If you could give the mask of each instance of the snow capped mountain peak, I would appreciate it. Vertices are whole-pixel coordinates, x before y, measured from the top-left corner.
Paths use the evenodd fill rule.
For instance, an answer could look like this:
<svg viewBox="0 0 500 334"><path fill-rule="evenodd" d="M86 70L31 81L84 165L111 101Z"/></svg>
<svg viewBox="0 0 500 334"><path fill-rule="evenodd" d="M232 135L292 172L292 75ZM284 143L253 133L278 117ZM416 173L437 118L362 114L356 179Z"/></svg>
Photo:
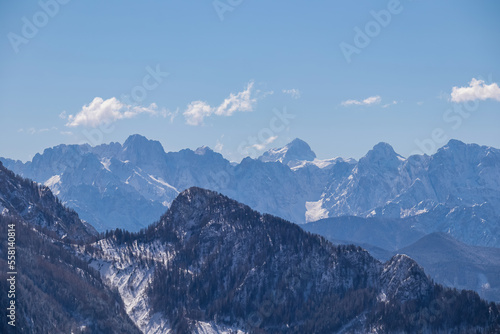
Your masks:
<svg viewBox="0 0 500 334"><path fill-rule="evenodd" d="M297 138L292 141L283 147L276 149L272 149L265 152L259 159L264 162L280 162L286 165L290 165L291 162L294 166L298 161L312 161L316 158L316 154L312 151L309 145L304 141L298 138Z"/></svg>
<svg viewBox="0 0 500 334"><path fill-rule="evenodd" d="M364 171L366 169L374 169L372 168L387 170L396 170L401 164L405 159L400 155L395 152L391 145L384 142L380 142L373 147L366 155L359 160L359 165L358 167L360 171Z"/></svg>

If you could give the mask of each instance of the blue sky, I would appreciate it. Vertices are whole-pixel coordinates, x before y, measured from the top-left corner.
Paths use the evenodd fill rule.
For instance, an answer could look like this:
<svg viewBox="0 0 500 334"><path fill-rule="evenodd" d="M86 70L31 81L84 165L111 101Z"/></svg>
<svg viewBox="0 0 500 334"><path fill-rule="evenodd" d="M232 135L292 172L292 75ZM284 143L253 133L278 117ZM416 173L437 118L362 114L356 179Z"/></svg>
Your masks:
<svg viewBox="0 0 500 334"><path fill-rule="evenodd" d="M418 152L429 153L452 138L500 148L500 26L498 1L302 1L223 0L219 1L111 1L43 0L39 2L2 1L0 5L0 156L26 160L45 148L59 144L123 142L130 134L139 133L162 142L166 152L208 145L237 162L246 154L255 156L270 148L282 146L296 137L306 140L320 158L339 156L359 158L380 141L389 142L403 157Z"/></svg>

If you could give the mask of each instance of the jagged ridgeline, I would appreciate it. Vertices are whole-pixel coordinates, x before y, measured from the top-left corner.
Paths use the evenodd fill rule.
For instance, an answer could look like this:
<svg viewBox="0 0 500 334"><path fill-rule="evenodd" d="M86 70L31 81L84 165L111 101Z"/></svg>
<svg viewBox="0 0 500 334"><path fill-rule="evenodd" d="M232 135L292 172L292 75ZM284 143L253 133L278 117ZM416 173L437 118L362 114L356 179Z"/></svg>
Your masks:
<svg viewBox="0 0 500 334"><path fill-rule="evenodd" d="M239 330L252 333L310 333L363 332L386 333L429 331L447 333L451 332L488 333L500 329L499 306L481 300L475 292L446 289L433 283L413 260L403 255L397 255L384 264L374 259L363 249L353 246L334 246L323 238L304 231L296 225L269 215L262 215L246 206L217 193L199 188L190 188L179 195L159 222L136 234L126 233L120 230L95 244L91 256L116 285L123 296L130 296L142 286L149 314L161 315L162 319L136 316L144 321L141 329L156 328L171 328L176 333L200 333L209 328L215 333L214 329ZM134 314L146 306L129 299L128 307ZM138 272L151 274L138 276Z"/></svg>
<svg viewBox="0 0 500 334"><path fill-rule="evenodd" d="M405 158L396 153L389 144L380 143L358 160L338 158L319 160L306 142L297 139L282 148L269 150L257 159L245 158L239 163L233 163L205 146L195 150L185 149L178 152L165 152L160 142L133 134L123 144L111 143L92 147L88 145L59 145L34 156L32 160L24 163L0 157L6 167L23 176L48 186L68 206L76 210L81 218L91 223L100 232L117 228L136 232L154 222L165 212L178 194L192 186L218 191L261 212L269 213L299 224L327 218L343 219L347 216L378 219L386 229L374 231L378 235L390 235L389 240L379 247L386 249L391 245L399 249L413 243L425 234L436 232L448 233L459 241L476 246L500 247L500 149L452 140L433 155L415 155ZM316 233L324 235L325 228L317 229ZM362 243L374 243L364 240L350 240ZM374 234L372 229L363 239Z"/></svg>

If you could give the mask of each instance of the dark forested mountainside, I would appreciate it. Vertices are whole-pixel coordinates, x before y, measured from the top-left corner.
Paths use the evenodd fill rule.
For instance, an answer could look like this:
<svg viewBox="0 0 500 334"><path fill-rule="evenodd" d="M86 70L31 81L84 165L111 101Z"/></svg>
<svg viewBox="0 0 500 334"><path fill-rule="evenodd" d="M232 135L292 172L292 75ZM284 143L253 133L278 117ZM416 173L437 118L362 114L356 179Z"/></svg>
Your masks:
<svg viewBox="0 0 500 334"><path fill-rule="evenodd" d="M14 224L16 233L16 289L15 293L16 317L15 327L10 327L4 319L0 323L1 333L119 333L141 333L126 314L120 296L103 283L99 274L71 250L68 245L57 239L53 239L34 229L32 224L15 217L0 215L0 235L7 236L8 224ZM9 300L5 292L9 290L7 270L1 270L0 275L0 305L8 305ZM0 268L7 268L7 237L0 239Z"/></svg>
<svg viewBox="0 0 500 334"><path fill-rule="evenodd" d="M170 246L165 250L168 261L154 261L156 269L147 293L151 310L161 313L176 333L194 333L199 323L216 323L255 333L331 333L339 331L414 332L429 330L433 332L468 331L489 332L500 326L499 309L497 305L482 301L476 293L447 289L433 283L416 263L407 256L398 255L383 265L357 246L334 246L321 237L305 232L295 225L270 215L261 215L248 207L219 194L198 188L190 188L179 195L169 210L158 223L136 234L112 233L101 244L123 250L122 259L127 263L141 262L140 253L133 254L129 247L141 249L148 254L162 244ZM93 255L99 258L99 251Z"/></svg>
<svg viewBox="0 0 500 334"><path fill-rule="evenodd" d="M0 321L0 333L117 333L136 333L140 332L125 312L121 297L102 282L99 272L89 266L78 254L79 247L86 248L87 244L97 239L97 233L91 226L80 220L78 216L73 210L65 208L49 188L15 175L0 163L0 243L0 291L0 305L7 306L14 299L16 308L15 328L7 324L6 317ZM12 296L8 279L15 275L15 290ZM7 255L12 256L15 262L10 268Z"/></svg>

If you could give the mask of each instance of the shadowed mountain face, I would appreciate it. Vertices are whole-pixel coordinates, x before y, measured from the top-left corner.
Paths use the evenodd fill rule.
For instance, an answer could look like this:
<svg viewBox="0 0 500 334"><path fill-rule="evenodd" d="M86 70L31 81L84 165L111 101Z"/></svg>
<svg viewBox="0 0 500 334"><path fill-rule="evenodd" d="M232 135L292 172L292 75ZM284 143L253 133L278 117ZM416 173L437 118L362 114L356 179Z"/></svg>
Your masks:
<svg viewBox="0 0 500 334"><path fill-rule="evenodd" d="M15 294L16 310L16 327L10 327L4 318L0 323L0 333L33 333L39 334L54 333L141 333L127 315L120 297L105 284L96 270L88 266L87 262L76 255L61 242L35 230L31 223L10 216L0 215L0 232L3 237L7 235L9 223L16 225L16 290ZM5 270L0 273L0 288L3 292L0 296L0 303L7 306L10 302L5 291L10 291L7 279L12 277ZM7 254L7 237L0 240L0 254ZM7 257L3 255L0 259L0 268L8 268Z"/></svg>
<svg viewBox="0 0 500 334"><path fill-rule="evenodd" d="M128 333L141 333L127 315L120 297L103 283L98 271L90 267L84 259L75 253L75 249L83 249L97 239L97 234L93 228L80 220L75 212L64 207L48 188L19 177L0 164L0 235L4 236L0 239L0 266L2 270L0 274L0 305L10 305L11 300L15 300L16 312L15 327L9 326L4 318L0 323L0 333L111 333L115 332ZM15 298L8 297L6 291L11 290L9 279L15 278ZM7 253L10 257L15 249L15 263L7 262ZM12 233L16 234L14 242L6 237Z"/></svg>
<svg viewBox="0 0 500 334"><path fill-rule="evenodd" d="M92 266L98 269L121 294L132 317L144 332L172 329L176 333L211 333L237 331L261 333L292 333L367 332L376 327L382 332L411 332L426 330L448 332L453 329L474 330L498 327L498 307L481 301L475 293L469 292L460 293L434 285L417 264L406 255L397 255L383 265L357 246L334 246L319 236L309 234L296 225L269 215L261 215L244 205L217 193L199 188L190 188L179 195L159 222L137 234L115 231L97 243L87 256L93 258ZM440 307L429 314L430 303L439 303ZM146 295L146 299L138 299L137 295Z"/></svg>
<svg viewBox="0 0 500 334"><path fill-rule="evenodd" d="M178 194L189 187L196 186L217 191L248 205L259 211L273 214L297 223L316 221L321 219L348 216L383 219L385 224L402 219L418 233L405 244L401 242L397 247L408 245L422 235L434 232L448 232L459 241L474 245L500 247L500 150L453 140L432 156L414 156L404 158L397 154L389 144L379 143L357 162L351 159L336 159L318 160L308 144L297 138L283 148L266 151L259 159L244 158L239 164L231 163L205 146L199 149L165 153L159 142L133 134L124 144L114 143L91 147L87 145L57 146L35 156L31 162L23 163L1 158L7 167L24 176L47 185L70 207L101 231L118 227L136 231L155 221L169 206ZM397 223L388 229L402 228L403 240L409 228Z"/></svg>
<svg viewBox="0 0 500 334"><path fill-rule="evenodd" d="M97 236L97 233L93 227L85 222L80 220L77 214L72 210L65 208L57 198L52 193L48 187L37 184L30 180L21 178L3 166L0 161L0 214L19 218L30 223L46 233L49 233L61 239L68 238L68 241L74 241L83 242L91 240Z"/></svg>

